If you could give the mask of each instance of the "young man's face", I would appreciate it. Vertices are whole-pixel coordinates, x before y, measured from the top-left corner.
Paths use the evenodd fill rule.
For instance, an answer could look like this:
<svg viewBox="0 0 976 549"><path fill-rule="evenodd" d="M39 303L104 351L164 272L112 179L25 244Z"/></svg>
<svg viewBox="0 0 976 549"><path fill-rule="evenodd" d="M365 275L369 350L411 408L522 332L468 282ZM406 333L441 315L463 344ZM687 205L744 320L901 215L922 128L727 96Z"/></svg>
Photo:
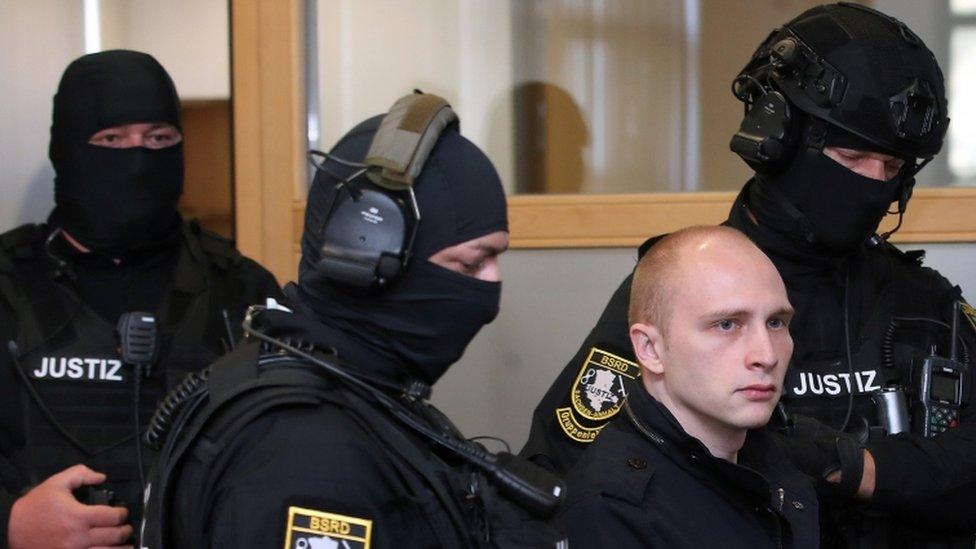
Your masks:
<svg viewBox="0 0 976 549"><path fill-rule="evenodd" d="M681 263L669 306L670 314L663 333L659 332L657 355L663 373L661 386L667 394L664 402L688 432L732 433L762 426L767 423L781 393L783 380L794 346L787 327L793 314L782 281L774 267L758 250L735 244L729 246L711 242L713 249Z"/></svg>

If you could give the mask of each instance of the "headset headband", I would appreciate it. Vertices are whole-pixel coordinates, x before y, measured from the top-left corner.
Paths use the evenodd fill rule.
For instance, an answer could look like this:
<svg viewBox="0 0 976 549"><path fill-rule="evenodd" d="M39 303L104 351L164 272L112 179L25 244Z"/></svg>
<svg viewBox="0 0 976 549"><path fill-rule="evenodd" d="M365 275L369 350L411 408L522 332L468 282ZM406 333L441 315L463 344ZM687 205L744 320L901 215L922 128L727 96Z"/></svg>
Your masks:
<svg viewBox="0 0 976 549"><path fill-rule="evenodd" d="M398 99L383 119L373 139L364 161L367 167L367 176L376 184L384 188L396 191L410 189L421 170L442 131L450 124L459 120L447 101L438 96L416 92Z"/></svg>
<svg viewBox="0 0 976 549"><path fill-rule="evenodd" d="M323 172L339 180L328 192L324 205L321 222L305 228L318 236L315 244L321 255L315 262L315 271L329 279L359 287L384 287L397 278L410 262L421 216L413 189L414 180L418 177L442 132L448 125L457 123L457 116L443 98L416 92L399 99L379 123L363 163L343 159L330 154L311 150L310 157L321 156L348 167L358 169L346 177L340 177L313 160L313 164ZM360 186L354 182L365 173L375 186L364 182Z"/></svg>

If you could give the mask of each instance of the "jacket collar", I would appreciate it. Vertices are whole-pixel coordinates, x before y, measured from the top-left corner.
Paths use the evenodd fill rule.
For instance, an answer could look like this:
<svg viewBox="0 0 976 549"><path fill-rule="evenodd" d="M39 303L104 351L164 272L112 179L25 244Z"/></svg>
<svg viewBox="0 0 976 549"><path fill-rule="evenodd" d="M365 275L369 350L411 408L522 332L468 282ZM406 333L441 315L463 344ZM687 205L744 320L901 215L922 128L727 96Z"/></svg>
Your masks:
<svg viewBox="0 0 976 549"><path fill-rule="evenodd" d="M658 447L660 451L681 468L704 482L714 482L716 478L721 479L738 489L751 494L764 503L770 495L770 485L762 475L766 463L755 463L742 459L757 455L763 455L769 444L765 433L761 431L750 431L747 435L743 448L739 453L740 461L739 465L713 456L701 441L688 434L669 410L646 391L641 382L635 381L628 388L628 398L624 405L624 412L631 427ZM758 471L752 468L759 464Z"/></svg>

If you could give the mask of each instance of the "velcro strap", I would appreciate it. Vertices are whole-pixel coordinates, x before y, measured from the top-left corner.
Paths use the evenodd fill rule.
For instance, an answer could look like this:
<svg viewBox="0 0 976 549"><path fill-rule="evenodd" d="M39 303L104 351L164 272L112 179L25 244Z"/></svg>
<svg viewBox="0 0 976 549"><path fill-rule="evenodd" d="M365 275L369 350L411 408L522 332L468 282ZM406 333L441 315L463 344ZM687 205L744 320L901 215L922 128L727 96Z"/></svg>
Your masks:
<svg viewBox="0 0 976 549"><path fill-rule="evenodd" d="M392 190L408 190L420 172L440 134L448 125L457 120L457 116L446 101L442 98L431 94L410 94L398 100L383 119L363 162L368 166L367 175L377 185Z"/></svg>

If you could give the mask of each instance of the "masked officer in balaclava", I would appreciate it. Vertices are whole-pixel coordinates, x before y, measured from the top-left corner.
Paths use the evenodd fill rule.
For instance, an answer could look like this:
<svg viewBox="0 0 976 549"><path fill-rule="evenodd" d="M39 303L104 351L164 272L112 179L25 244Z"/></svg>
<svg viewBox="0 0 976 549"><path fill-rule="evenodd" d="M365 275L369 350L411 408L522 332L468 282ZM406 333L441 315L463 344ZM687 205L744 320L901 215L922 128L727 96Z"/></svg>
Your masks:
<svg viewBox="0 0 976 549"><path fill-rule="evenodd" d="M960 290L931 269L922 267L920 253L902 253L874 232L890 207L901 216L911 195L915 173L941 149L948 122L943 75L932 53L905 24L865 6L843 3L812 8L769 35L734 82L734 91L748 111L730 146L757 171L739 195L725 224L744 231L773 261L784 280L796 314L790 328L796 347L781 397L787 413L817 418L793 423L793 435L817 443L797 448L797 459L818 477L825 492L824 547L911 547L957 542L971 549L976 522L976 434L971 426L976 410L969 402L970 372L966 364L976 353L972 310L961 302ZM611 299L600 320L536 409L530 438L521 455L564 473L623 404L622 385L591 387L592 372L609 370L622 380L639 375L628 343L626 316L631 281L629 276ZM928 381L923 380L924 359L934 351L942 360L929 361ZM955 342L950 329L954 318L961 325ZM657 241L655 237L641 247L641 255ZM855 435L851 439L835 436L844 430ZM598 408L588 394L602 397Z"/></svg>
<svg viewBox="0 0 976 549"><path fill-rule="evenodd" d="M327 157L311 187L308 198L298 284L286 286L287 307L274 304L249 312L248 342L213 365L205 383L195 376L188 378L184 397L177 393L159 410L172 421L153 422L171 430L158 436L165 441L146 514L144 547L354 547L445 547L536 546L535 539L551 539L543 527L523 522L522 506L541 515L553 512L562 492L558 480L533 477L533 466L509 454L494 454L460 436L449 420L427 402L431 387L462 354L470 341L498 312L501 285L498 257L508 246L506 202L497 173L486 155L459 133L456 117L442 98L418 93L401 98L386 116L365 120L342 138Z"/></svg>
<svg viewBox="0 0 976 549"><path fill-rule="evenodd" d="M49 155L55 170L55 207L46 224L23 226L0 236L0 321L4 346L0 366L0 543L16 547L83 547L120 545L129 538L142 508L141 477L152 461L148 448L137 448L137 429L145 426L158 400L188 372L204 367L227 350L241 334L238 328L247 304L281 293L272 275L234 250L231 243L182 220L176 208L183 186L183 153L179 100L169 75L152 56L132 51L110 51L83 56L68 65L55 96Z"/></svg>

